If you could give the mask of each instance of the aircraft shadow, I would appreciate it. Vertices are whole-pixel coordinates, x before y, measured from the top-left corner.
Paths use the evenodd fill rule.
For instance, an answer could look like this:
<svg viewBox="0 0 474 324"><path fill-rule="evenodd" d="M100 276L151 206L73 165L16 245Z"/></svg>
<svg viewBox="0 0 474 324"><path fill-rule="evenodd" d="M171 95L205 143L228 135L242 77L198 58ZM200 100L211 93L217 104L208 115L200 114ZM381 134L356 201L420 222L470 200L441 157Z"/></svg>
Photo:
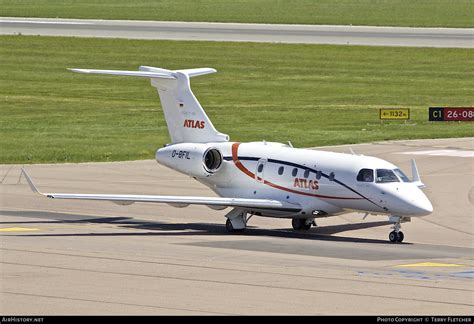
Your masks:
<svg viewBox="0 0 474 324"><path fill-rule="evenodd" d="M240 233L230 234L227 231L224 224L198 223L166 223L157 221L141 220L130 217L96 217L89 215L63 213L40 211L11 211L0 210L0 215L31 218L40 218L44 221L16 221L0 222L0 225L29 224L48 224L73 223L82 224L86 223L107 224L117 225L118 228L144 230L148 232L140 232L78 233L20 234L15 236L40 237L51 237L88 236L92 237L97 236L205 236L213 235L231 237L234 236L243 236L247 237L262 236L285 238L292 238L306 240L329 241L364 243L392 244L384 240L335 236L335 234L341 233L346 231L364 229L389 225L390 223L386 221L369 222L350 224L345 224L320 227L315 227L308 231L295 231L290 228L272 229L267 229L257 228L249 225L245 231Z"/></svg>

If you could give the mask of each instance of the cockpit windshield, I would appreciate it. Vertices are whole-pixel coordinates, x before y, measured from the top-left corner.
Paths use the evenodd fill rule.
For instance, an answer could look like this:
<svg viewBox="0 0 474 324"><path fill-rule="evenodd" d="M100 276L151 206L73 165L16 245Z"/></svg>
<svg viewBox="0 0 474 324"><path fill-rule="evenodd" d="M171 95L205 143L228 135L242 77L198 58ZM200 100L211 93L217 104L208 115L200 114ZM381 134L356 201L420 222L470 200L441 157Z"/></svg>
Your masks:
<svg viewBox="0 0 474 324"><path fill-rule="evenodd" d="M376 171L377 175L376 180L377 183L382 183L399 182L399 180L393 171L388 169L377 169Z"/></svg>
<svg viewBox="0 0 474 324"><path fill-rule="evenodd" d="M393 170L403 182L410 182L410 179L405 175L401 169L395 169Z"/></svg>

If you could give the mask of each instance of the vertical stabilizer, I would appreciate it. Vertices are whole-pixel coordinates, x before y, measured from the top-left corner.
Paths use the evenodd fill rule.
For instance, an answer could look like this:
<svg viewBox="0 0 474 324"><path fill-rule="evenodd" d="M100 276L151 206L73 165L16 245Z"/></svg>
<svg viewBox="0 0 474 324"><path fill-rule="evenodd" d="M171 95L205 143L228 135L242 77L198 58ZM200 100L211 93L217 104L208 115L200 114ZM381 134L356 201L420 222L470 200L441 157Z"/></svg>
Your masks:
<svg viewBox="0 0 474 324"><path fill-rule="evenodd" d="M216 72L216 70L209 68L203 68L179 70L173 71L155 67L141 66L139 71L100 70L82 69L71 69L72 71L81 73L119 75L129 76L146 77L150 78L152 86L157 89L168 128L172 143L177 143L190 142L197 143L220 142L229 141L229 136L221 133L217 131L203 109L191 90L190 83L190 77L203 75Z"/></svg>

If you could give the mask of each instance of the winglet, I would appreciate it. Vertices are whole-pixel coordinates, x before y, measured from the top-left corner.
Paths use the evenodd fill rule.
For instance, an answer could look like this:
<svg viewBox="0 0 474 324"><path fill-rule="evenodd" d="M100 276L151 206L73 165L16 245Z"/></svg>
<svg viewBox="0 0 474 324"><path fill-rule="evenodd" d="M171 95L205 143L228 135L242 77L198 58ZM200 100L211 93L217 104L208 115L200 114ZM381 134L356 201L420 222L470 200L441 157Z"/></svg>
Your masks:
<svg viewBox="0 0 474 324"><path fill-rule="evenodd" d="M425 188L426 186L422 183L416 163L414 159L411 159L412 178L412 182L420 188Z"/></svg>
<svg viewBox="0 0 474 324"><path fill-rule="evenodd" d="M35 193L43 195L45 195L39 191L30 177L26 171L26 169L22 168L21 170L23 175L24 175L28 183L31 190Z"/></svg>

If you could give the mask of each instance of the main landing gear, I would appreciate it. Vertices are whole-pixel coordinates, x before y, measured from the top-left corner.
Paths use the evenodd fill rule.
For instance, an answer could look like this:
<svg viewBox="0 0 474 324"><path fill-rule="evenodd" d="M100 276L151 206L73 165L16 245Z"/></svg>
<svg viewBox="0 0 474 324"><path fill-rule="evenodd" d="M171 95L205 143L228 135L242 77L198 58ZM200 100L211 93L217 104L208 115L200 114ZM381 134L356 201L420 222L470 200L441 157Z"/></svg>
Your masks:
<svg viewBox="0 0 474 324"><path fill-rule="evenodd" d="M400 231L402 222L409 222L410 218L395 216L390 216L388 220L394 224L392 228L393 230L389 235L389 241L393 243L399 243L403 242L404 238L404 235L402 231Z"/></svg>
<svg viewBox="0 0 474 324"><path fill-rule="evenodd" d="M243 232L246 228L248 220L252 217L252 215L248 217L247 216L247 212L241 209L235 209L231 211L225 216L227 217L226 224L226 228L229 233L234 233Z"/></svg>
<svg viewBox="0 0 474 324"><path fill-rule="evenodd" d="M229 233L234 233L243 232L246 228L246 226L242 228L234 228L234 227L231 220L229 219L227 219L226 222L226 228Z"/></svg>
<svg viewBox="0 0 474 324"><path fill-rule="evenodd" d="M303 219L297 218L293 218L292 221L292 226L294 230L309 230L313 224L315 227L316 225L314 218Z"/></svg>

